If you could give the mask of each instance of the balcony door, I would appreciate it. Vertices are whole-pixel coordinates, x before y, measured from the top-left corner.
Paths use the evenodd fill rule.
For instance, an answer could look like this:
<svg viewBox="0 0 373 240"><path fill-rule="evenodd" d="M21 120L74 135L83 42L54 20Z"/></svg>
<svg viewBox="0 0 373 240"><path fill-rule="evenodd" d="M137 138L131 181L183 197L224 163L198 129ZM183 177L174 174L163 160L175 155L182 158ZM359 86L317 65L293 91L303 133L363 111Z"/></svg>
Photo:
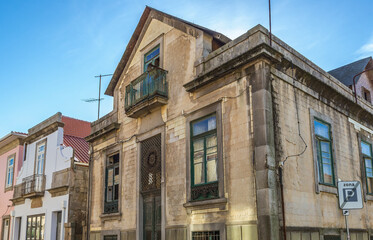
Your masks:
<svg viewBox="0 0 373 240"><path fill-rule="evenodd" d="M33 181L34 183L33 190L36 192L41 192L43 187L44 171L45 166L46 146L46 140L42 140L44 141L38 143L37 145L36 152L35 166L34 171L34 177Z"/></svg>
<svg viewBox="0 0 373 240"><path fill-rule="evenodd" d="M162 156L161 151L161 136L160 134L145 140L141 142L141 192L143 199L143 240L161 240L161 221L162 217L161 200L161 160Z"/></svg>

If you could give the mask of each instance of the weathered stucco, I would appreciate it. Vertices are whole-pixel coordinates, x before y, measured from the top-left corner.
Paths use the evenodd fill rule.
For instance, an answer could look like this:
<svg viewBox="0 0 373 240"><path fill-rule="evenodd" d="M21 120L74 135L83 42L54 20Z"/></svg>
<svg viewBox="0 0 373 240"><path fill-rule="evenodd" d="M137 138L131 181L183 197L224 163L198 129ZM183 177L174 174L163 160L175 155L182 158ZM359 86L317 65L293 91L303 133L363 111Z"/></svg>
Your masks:
<svg viewBox="0 0 373 240"><path fill-rule="evenodd" d="M315 177L311 116L316 113L331 119L336 167L336 178L343 180L361 180L361 169L359 143L361 136L369 138L369 133L353 125L351 118L368 129L373 129L373 106L362 101L355 102L353 91L274 36L271 44L266 29L259 25L238 38L206 55L212 49L207 46L210 35L200 36L182 30L189 27L174 28L167 20L162 21L149 18L133 53L114 91L114 112L93 124L94 130L89 138L93 146L91 170L90 216L89 223L91 239L102 239L105 234L115 234L125 239L140 239L142 228L140 181L140 142L157 134L162 135L162 239L191 240L192 231L220 230L221 239L243 240L248 239L279 239L283 237L284 223L282 219L285 213L287 236L291 240L306 239L318 240L327 235L343 235L344 219L337 204L336 188L319 186ZM219 152L219 198L212 201L190 202L190 122L213 112L217 113ZM161 67L168 71L168 103L161 107L148 109L148 113L138 118L129 118L124 111L125 87L142 73L142 55L156 43L161 43ZM120 152L120 184L119 213L103 214L105 164L106 156L113 152ZM349 218L354 237L367 239L368 233L373 227L368 213L372 210L372 203L368 196L364 209L353 211ZM284 193L284 212L282 208L279 169L285 159L283 167ZM104 120L107 127L117 123L117 128L99 127ZM299 136L298 127L307 147Z"/></svg>

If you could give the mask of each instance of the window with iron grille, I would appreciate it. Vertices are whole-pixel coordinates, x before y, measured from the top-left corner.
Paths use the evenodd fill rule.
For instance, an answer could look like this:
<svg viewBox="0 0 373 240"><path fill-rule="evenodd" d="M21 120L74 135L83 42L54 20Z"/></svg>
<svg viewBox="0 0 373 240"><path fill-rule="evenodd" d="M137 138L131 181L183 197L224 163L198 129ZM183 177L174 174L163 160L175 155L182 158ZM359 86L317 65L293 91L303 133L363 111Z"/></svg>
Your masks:
<svg viewBox="0 0 373 240"><path fill-rule="evenodd" d="M336 235L324 235L324 240L340 240L341 239L340 236Z"/></svg>
<svg viewBox="0 0 373 240"><path fill-rule="evenodd" d="M119 172L120 174L119 167L119 153L118 153L108 157L106 163L106 170L105 193L105 197L104 212L107 213L111 213L118 212L119 189L120 180L119 177Z"/></svg>
<svg viewBox="0 0 373 240"><path fill-rule="evenodd" d="M361 144L362 155L363 157L365 169L366 176L367 194L373 194L373 162L372 145L364 141L362 141Z"/></svg>
<svg viewBox="0 0 373 240"><path fill-rule="evenodd" d="M330 124L327 123L318 119L314 119L314 124L315 140L317 149L317 153L319 178L319 183L327 185L335 186L334 173L334 169L332 149L332 145L331 128Z"/></svg>
<svg viewBox="0 0 373 240"><path fill-rule="evenodd" d="M220 232L218 231L203 231L199 232L192 232L192 240L220 240Z"/></svg>
<svg viewBox="0 0 373 240"><path fill-rule="evenodd" d="M192 185L191 190L191 200L201 200L205 199L218 198L219 194L218 187L218 176L217 172L218 160L218 152L216 119L216 115L214 114L191 123L191 181Z"/></svg>
<svg viewBox="0 0 373 240"><path fill-rule="evenodd" d="M117 235L106 235L108 236L104 236L104 240L117 240L117 238L118 240Z"/></svg>

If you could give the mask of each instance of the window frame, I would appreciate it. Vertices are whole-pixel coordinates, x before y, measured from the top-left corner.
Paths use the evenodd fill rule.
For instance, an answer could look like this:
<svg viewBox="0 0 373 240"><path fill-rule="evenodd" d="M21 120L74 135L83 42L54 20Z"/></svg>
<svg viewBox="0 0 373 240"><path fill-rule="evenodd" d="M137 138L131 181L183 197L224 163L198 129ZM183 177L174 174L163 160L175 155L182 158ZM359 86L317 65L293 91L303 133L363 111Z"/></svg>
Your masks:
<svg viewBox="0 0 373 240"><path fill-rule="evenodd" d="M143 64L144 68L143 67L143 72L147 72L147 70L146 66L147 66L156 59L158 58L159 60L159 66L160 68L161 55L161 51L160 44L158 44L155 46L150 50L143 55L143 62L144 60ZM151 58L151 60L146 61L146 57L157 50L158 49L159 49L159 53L155 56Z"/></svg>
<svg viewBox="0 0 373 240"><path fill-rule="evenodd" d="M121 218L121 202L122 202L120 197L122 192L122 187L125 185L122 183L122 179L123 159L122 161L123 156L123 152L120 144L118 144L118 145L106 148L102 150L102 158L103 162L102 167L102 172L101 172L104 176L104 177L101 184L102 184L101 200L101 213L100 217L101 219L102 217L103 221L111 220L116 220ZM109 157L114 155L119 153L119 189L118 193L119 197L118 202L118 211L116 212L109 213L105 212L106 190L106 178L107 160Z"/></svg>
<svg viewBox="0 0 373 240"><path fill-rule="evenodd" d="M29 225L29 221L28 220L29 218L40 217L44 217L44 224L42 230L41 229L41 225L42 227L41 222L42 222L40 219L40 227L39 225L40 230L39 234L41 234L43 230L43 240L46 239L45 236L45 214L38 214L36 215L28 215L26 218L26 238L24 239L28 239L27 237ZM33 228L32 225L32 219L31 222L31 229ZM37 228L37 227L36 225L36 230ZM37 239L40 240L40 239L41 238ZM37 220L36 223L37 224Z"/></svg>
<svg viewBox="0 0 373 240"><path fill-rule="evenodd" d="M119 196L120 180L120 156L119 152L115 152L115 153L108 155L105 160L106 161L105 174L105 183L104 204L108 202L108 185L109 177L108 173L111 168L113 172L112 177L114 178L112 179L113 183L112 188L113 186L112 197L112 198L110 202L117 202L117 206L120 198ZM119 178L118 189L118 199L114 199L115 193L114 194L115 190L115 170L117 167L119 172L118 174ZM114 163L110 165L109 166L108 159L116 155L118 155L118 163Z"/></svg>
<svg viewBox="0 0 373 240"><path fill-rule="evenodd" d="M333 144L332 131L331 124L328 123L314 116L313 123L316 121L329 127L328 128L329 139L326 138L315 133L315 137L317 152L318 165L319 183L325 185L335 187L336 185L334 170L334 158L332 152L333 154ZM325 182L324 175L324 166L323 168L324 162L323 163L321 144L323 142L328 142L329 144L331 168L332 178L333 182L329 183ZM314 133L315 131L315 124L314 126Z"/></svg>
<svg viewBox="0 0 373 240"><path fill-rule="evenodd" d="M1 230L1 234L0 239L3 240L9 240L11 235L11 219L9 215L5 215L7 216L3 216L1 220L2 222ZM4 239L5 221L6 221L8 221L8 238L6 239Z"/></svg>
<svg viewBox="0 0 373 240"><path fill-rule="evenodd" d="M5 192L8 191L12 190L14 185L14 172L16 161L16 153L10 154L7 158L6 172L5 179ZM9 167L9 163L10 159L13 159L12 172L12 174L11 185L8 185L8 181Z"/></svg>
<svg viewBox="0 0 373 240"><path fill-rule="evenodd" d="M224 171L223 146L222 127L222 118L221 101L219 101L203 107L199 109L185 115L186 119L186 172L186 192L187 202L183 207L194 207L194 204L198 205L203 204L203 205L207 204L211 201L215 201L221 199L225 200ZM191 123L209 116L215 114L216 118L216 124L217 146L217 170L218 194L218 198L211 199L197 200L192 200L192 156L192 150L192 138ZM226 200L221 203L226 205Z"/></svg>
<svg viewBox="0 0 373 240"><path fill-rule="evenodd" d="M324 192L331 193L337 195L338 193L337 187L338 177L338 166L336 160L336 154L334 150L336 147L335 134L333 130L334 126L332 119L326 115L320 113L310 108L309 110L310 114L310 129L312 144L312 148L314 168L315 192L319 194L320 192ZM333 175L334 173L333 179L335 185L325 184L320 182L319 173L319 169L318 150L315 131L315 127L314 120L316 119L330 125L330 129L329 127L331 146L331 153L333 168Z"/></svg>
<svg viewBox="0 0 373 240"><path fill-rule="evenodd" d="M360 143L361 150L360 153L361 153L364 167L365 178L366 192L367 195L373 195L373 191L371 192L368 191L368 178L373 178L373 177L368 177L367 174L366 158L369 158L373 166L373 149L372 143L369 142L364 140L361 140ZM362 151L362 146L361 148L362 143L369 145L370 149L370 156L365 155ZM373 168L372 169L373 171Z"/></svg>
<svg viewBox="0 0 373 240"><path fill-rule="evenodd" d="M34 169L33 174L36 175L36 174L45 175L46 162L47 148L47 138L44 139L40 141L35 144L35 154L34 165ZM37 165L38 149L39 146L41 145L44 144L44 151L43 168L43 172L41 173L37 173Z"/></svg>
<svg viewBox="0 0 373 240"><path fill-rule="evenodd" d="M163 62L164 54L163 50L164 42L164 33L162 33L155 39L140 50L141 56L141 67L142 73L146 72L145 67L145 56L153 50L157 48L159 45L159 67L162 68L163 68Z"/></svg>
<svg viewBox="0 0 373 240"><path fill-rule="evenodd" d="M366 203L369 199L369 201L373 201L373 193L368 194L367 183L366 167L365 166L364 156L362 152L362 150L361 143L364 142L370 145L371 145L372 157L372 164L373 162L373 140L364 135L363 133L359 132L358 135L358 145L360 162L361 172L361 177L362 183L366 183L362 185L364 200Z"/></svg>
<svg viewBox="0 0 373 240"><path fill-rule="evenodd" d="M209 118L213 116L215 116L215 121L217 121L216 118L216 114L214 113L207 116L194 120L190 123L190 143L191 141L190 147L191 169L191 180L192 188L198 186L208 185L209 184L218 182L218 178L216 181L207 182L207 154L206 139L211 136L216 136L217 138L217 126L212 130L201 133L195 136L194 137L193 130L193 124L194 124ZM194 175L195 171L194 166L194 141L199 140L200 140L203 139L204 144L203 149L204 153L203 160L202 165L203 163L203 170L204 182L199 184L195 184L194 179ZM218 159L216 159L216 167L218 168ZM217 149L220 147L217 140L217 146L216 144ZM218 169L215 170L217 170L217 175L218 173Z"/></svg>

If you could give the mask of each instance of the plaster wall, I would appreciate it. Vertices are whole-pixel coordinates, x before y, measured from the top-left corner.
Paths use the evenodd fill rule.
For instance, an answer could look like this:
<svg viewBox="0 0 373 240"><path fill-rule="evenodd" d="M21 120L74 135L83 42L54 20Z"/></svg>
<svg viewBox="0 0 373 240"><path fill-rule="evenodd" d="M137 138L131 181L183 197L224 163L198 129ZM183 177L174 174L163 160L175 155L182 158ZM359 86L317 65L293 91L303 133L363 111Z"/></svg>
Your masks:
<svg viewBox="0 0 373 240"><path fill-rule="evenodd" d="M368 73L367 71L366 73L364 73L360 76L359 80L356 85L357 92L359 96L361 96L364 100L363 90L364 88L370 92L370 102L372 105L373 101L373 80Z"/></svg>
<svg viewBox="0 0 373 240"><path fill-rule="evenodd" d="M115 91L119 91L118 108L118 121L121 125L119 130L98 139L93 143L94 152L93 156L92 175L93 182L92 192L91 232L101 232L113 230L126 231L134 231L139 227L137 221L139 217L139 175L138 164L139 136L149 135L160 126L164 139L164 187L165 191L164 200L164 213L166 236L171 236L173 229L186 229L190 226L195 226L218 223L228 227L228 233L239 233L233 229L236 225L240 230L242 225L253 227L246 231L257 233L255 227L257 216L256 210L255 183L252 159L252 126L250 120L250 96L245 94L247 89L247 81L243 68L221 79L224 84L214 85L209 85L193 93L187 93L182 86L194 78L194 64L196 60L196 38L156 20L152 20L130 64L127 72L123 74L120 82ZM186 147L189 140L187 129L189 123L187 119L190 114L203 111L206 106L210 106L216 104L220 104L221 112L222 132L221 146L223 153L222 165L224 176L224 190L223 195L228 201L223 208L207 206L191 210L183 206L187 201L188 157L190 150ZM163 35L163 59L162 68L168 71L167 80L169 85L168 104L151 112L142 118L134 119L126 116L124 110L124 89L128 84L142 73L140 51L142 46L147 47L156 37ZM101 217L102 213L103 192L105 152L114 146L120 146L122 151L121 162L121 216L112 219ZM170 237L165 239L175 239Z"/></svg>
<svg viewBox="0 0 373 240"><path fill-rule="evenodd" d="M18 174L18 172L22 165L23 159L23 146L21 145L17 145L16 147L11 150L7 151L7 152L0 155L0 171L1 169L0 176L0 216L4 217L5 216L9 216L11 212L13 209L12 202L9 200L13 198L13 189L12 189L5 191L6 176L8 157L14 154L15 154L14 167L13 187L16 183L16 178ZM2 223L3 223L2 219L0 219L0 232L2 235Z"/></svg>
<svg viewBox="0 0 373 240"><path fill-rule="evenodd" d="M17 184L22 184L23 179L34 174L34 169L36 153L36 146L40 141L47 140L46 145L46 149L44 171L46 183L45 186L44 196L30 199L31 198L26 198L24 203L18 204L14 207L14 218L21 217L21 236L26 236L27 216L42 214L45 214L45 224L44 229L45 239L54 239L54 226L52 226L53 212L60 211L63 213L62 222L66 223L68 219L69 195L67 194L61 196L53 197L51 195L47 190L51 188L53 177L53 172L59 171L71 167L71 159L73 156L73 151L71 147L63 147L63 128L59 126L56 131L33 142L27 145L26 158L20 171L17 180ZM17 229L14 228L13 235L16 240L17 234Z"/></svg>
<svg viewBox="0 0 373 240"><path fill-rule="evenodd" d="M285 210L287 227L296 227L324 229L328 228L341 229L345 228L345 221L342 212L339 208L337 194L329 191L317 193L315 189L315 173L312 138L312 129L310 117L310 109L329 117L332 121L332 129L337 173L337 178L343 181L356 180L361 181L361 164L360 159L358 133L365 135L369 138L373 137L362 130L357 130L353 124L349 121L349 117L331 105L323 103L311 95L312 91L303 86L294 88L291 77L285 82L280 75L274 74L272 84L276 106L277 122L278 126L276 134L280 137L278 147L281 161L288 156L301 153L305 147L298 133L298 128L307 145L305 152L299 156L289 158L286 162L284 168L284 192ZM364 209L351 211L349 218L349 224L352 229L373 229L372 217L370 213L373 209L373 202L369 199L364 205ZM300 125L297 125L296 98ZM372 129L373 125L368 126L364 123L367 128Z"/></svg>

